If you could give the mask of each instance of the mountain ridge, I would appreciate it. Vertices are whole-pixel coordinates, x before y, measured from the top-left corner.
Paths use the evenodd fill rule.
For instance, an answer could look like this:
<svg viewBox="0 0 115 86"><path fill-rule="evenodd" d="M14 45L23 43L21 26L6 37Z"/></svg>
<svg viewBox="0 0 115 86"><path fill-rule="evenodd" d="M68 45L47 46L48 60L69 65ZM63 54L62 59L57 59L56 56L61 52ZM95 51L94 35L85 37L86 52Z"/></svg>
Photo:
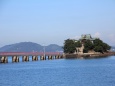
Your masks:
<svg viewBox="0 0 115 86"><path fill-rule="evenodd" d="M61 52L63 51L62 46L60 46L56 44L51 44L47 46L43 46L39 44L32 42L19 42L21 43L9 44L11 45L6 45L0 48L0 52L43 52L45 47L45 51L48 52L58 52L56 51Z"/></svg>

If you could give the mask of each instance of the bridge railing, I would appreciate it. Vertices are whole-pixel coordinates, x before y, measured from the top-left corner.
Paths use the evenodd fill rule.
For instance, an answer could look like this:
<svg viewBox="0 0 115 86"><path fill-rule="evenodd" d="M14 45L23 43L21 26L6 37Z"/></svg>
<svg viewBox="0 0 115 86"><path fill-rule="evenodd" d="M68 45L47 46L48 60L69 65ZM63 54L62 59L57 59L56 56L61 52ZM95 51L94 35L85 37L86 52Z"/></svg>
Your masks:
<svg viewBox="0 0 115 86"><path fill-rule="evenodd" d="M0 56L11 56L15 55L19 56L24 55L31 55L29 56L34 55L45 55L43 54L48 55L62 55L64 53L56 52L44 52L46 53L42 52L0 52Z"/></svg>

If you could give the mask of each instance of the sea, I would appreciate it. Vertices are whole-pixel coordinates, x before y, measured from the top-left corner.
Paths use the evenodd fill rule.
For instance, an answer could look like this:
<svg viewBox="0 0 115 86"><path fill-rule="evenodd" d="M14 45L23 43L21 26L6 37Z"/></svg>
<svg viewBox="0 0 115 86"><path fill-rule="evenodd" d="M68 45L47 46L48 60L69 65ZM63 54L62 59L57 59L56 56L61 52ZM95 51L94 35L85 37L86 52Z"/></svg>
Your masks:
<svg viewBox="0 0 115 86"><path fill-rule="evenodd" d="M17 63L12 63L12 62L10 59L8 63L0 63L0 86L115 86L115 56L108 56L108 57L88 59L60 59L39 61L35 61L23 62L21 61Z"/></svg>

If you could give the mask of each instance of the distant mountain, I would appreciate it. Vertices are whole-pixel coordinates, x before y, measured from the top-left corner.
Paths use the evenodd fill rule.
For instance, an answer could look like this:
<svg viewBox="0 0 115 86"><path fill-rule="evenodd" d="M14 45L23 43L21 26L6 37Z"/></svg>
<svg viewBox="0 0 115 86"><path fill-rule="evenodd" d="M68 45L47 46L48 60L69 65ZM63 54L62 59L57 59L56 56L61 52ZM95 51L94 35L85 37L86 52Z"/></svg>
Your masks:
<svg viewBox="0 0 115 86"><path fill-rule="evenodd" d="M54 44L50 44L49 46L42 46L39 44L31 42L20 42L22 43L18 43L4 46L0 48L0 52L37 52L35 51L39 52L43 52L44 50L45 47L45 51L48 52L52 52L63 51L62 47L58 45Z"/></svg>
<svg viewBox="0 0 115 86"><path fill-rule="evenodd" d="M61 46L54 44L50 44L48 47L47 45L45 50L48 51L52 52L57 51L55 52L62 51L62 46Z"/></svg>
<svg viewBox="0 0 115 86"><path fill-rule="evenodd" d="M115 46L111 46L111 51L115 51Z"/></svg>

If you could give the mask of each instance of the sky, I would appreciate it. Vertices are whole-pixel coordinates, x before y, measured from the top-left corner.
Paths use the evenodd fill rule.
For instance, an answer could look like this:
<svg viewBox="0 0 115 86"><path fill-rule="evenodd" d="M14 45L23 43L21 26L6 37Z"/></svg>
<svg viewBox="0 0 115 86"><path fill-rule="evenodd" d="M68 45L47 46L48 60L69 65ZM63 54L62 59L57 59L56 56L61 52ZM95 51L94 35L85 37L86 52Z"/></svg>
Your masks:
<svg viewBox="0 0 115 86"><path fill-rule="evenodd" d="M64 40L65 40L69 38L74 39L78 39L80 38L82 34L91 34L92 37L98 37L105 42L112 46L115 45L115 0L0 0L0 47L11 44L22 42L34 42L42 45L57 44L63 46Z"/></svg>

